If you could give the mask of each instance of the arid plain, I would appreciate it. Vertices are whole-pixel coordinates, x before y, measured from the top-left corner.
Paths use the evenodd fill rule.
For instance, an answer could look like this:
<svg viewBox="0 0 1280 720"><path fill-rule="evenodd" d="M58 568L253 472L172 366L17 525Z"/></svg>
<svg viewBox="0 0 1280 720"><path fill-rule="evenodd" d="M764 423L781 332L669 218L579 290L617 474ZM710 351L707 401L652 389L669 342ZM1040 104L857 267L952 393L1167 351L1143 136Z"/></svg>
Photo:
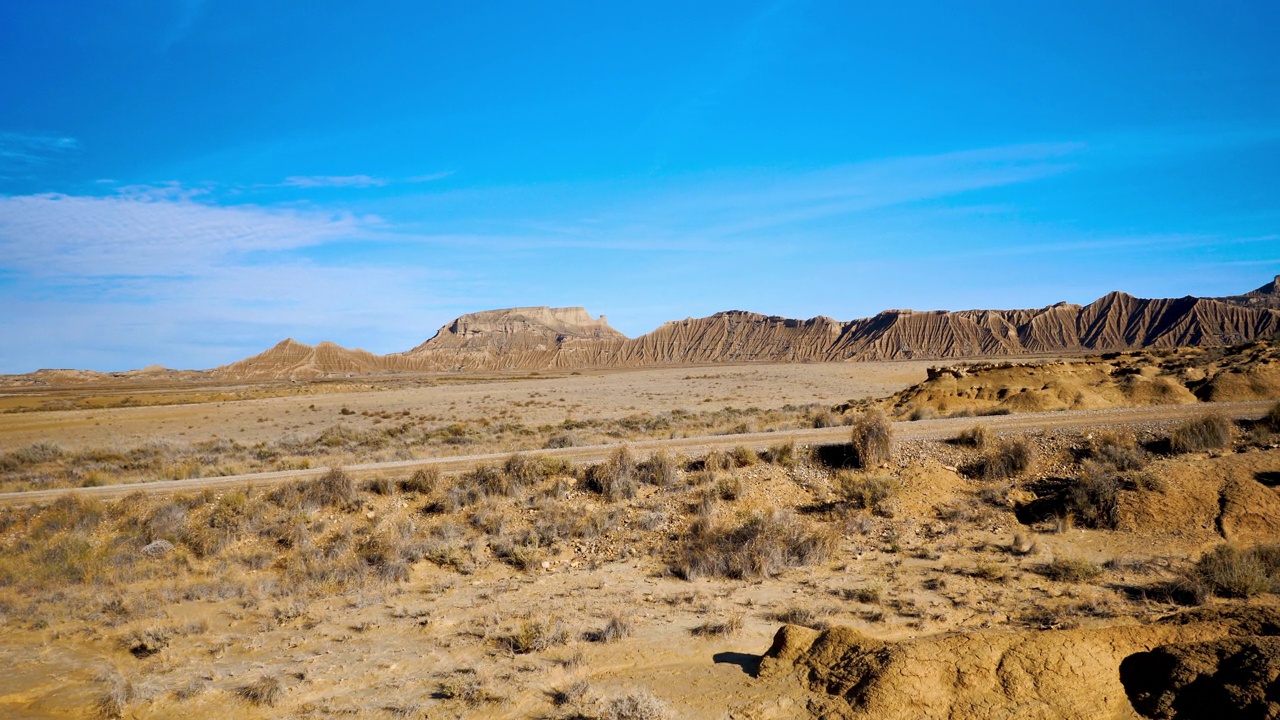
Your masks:
<svg viewBox="0 0 1280 720"><path fill-rule="evenodd" d="M993 313L893 313L874 322L795 321L736 312L674 323L631 341L579 309L525 308L464 316L409 353L388 356L289 342L214 371L40 372L0 382L0 662L0 714L16 717L188 717L775 718L1196 717L1223 707L1243 718L1280 716L1280 351L1267 336L1280 317L1280 290L1275 282L1237 299L1162 301L1111 294L1091 305ZM865 355L905 348L933 359L826 361L855 347ZM1122 346L1122 351L1089 354L1090 345Z"/></svg>

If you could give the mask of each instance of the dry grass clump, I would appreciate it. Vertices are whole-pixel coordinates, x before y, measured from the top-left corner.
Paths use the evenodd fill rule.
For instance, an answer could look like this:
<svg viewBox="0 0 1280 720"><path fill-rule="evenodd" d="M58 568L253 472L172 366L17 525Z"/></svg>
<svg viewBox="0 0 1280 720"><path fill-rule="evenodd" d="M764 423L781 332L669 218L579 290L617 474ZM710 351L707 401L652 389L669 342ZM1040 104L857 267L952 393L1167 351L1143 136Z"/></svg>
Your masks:
<svg viewBox="0 0 1280 720"><path fill-rule="evenodd" d="M815 528L798 518L790 510L774 510L752 513L738 524L717 524L704 517L696 519L677 548L671 568L673 573L686 580L704 576L718 576L739 579L772 576L789 567L808 565L828 560L836 546L837 536L826 528Z"/></svg>
<svg viewBox="0 0 1280 720"><path fill-rule="evenodd" d="M794 440L789 442L776 444L770 447L762 454L762 458L769 463L785 467L789 467L796 464L799 460L796 451Z"/></svg>
<svg viewBox="0 0 1280 720"><path fill-rule="evenodd" d="M409 478L401 479L398 485L401 492L427 495L433 493L439 485L441 475L439 469L434 467L419 468Z"/></svg>
<svg viewBox="0 0 1280 720"><path fill-rule="evenodd" d="M643 690L636 690L621 696L613 698L606 703L601 714L601 720L670 720L673 716L669 707L664 703L648 692Z"/></svg>
<svg viewBox="0 0 1280 720"><path fill-rule="evenodd" d="M1225 448L1232 442L1233 424L1229 419L1217 414L1210 414L1187 422L1174 428L1171 432L1169 438L1170 451L1177 454L1208 451Z"/></svg>
<svg viewBox="0 0 1280 720"><path fill-rule="evenodd" d="M236 689L237 696L253 705L258 706L274 707L283 694L283 686L276 676L266 675L257 680Z"/></svg>
<svg viewBox="0 0 1280 720"><path fill-rule="evenodd" d="M105 720L114 720L123 717L128 704L134 697L134 689L131 683L118 673L113 671L108 674L99 675L96 679L107 686L95 698L93 706L94 715Z"/></svg>
<svg viewBox="0 0 1280 720"><path fill-rule="evenodd" d="M333 468L318 478L284 486L272 492L267 498L277 506L309 509L332 508L355 510L362 505L353 480L340 468Z"/></svg>
<svg viewBox="0 0 1280 720"><path fill-rule="evenodd" d="M1258 422L1272 432L1280 432L1280 400L1270 407L1268 411Z"/></svg>
<svg viewBox="0 0 1280 720"><path fill-rule="evenodd" d="M743 481L736 475L721 475L716 478L713 489L716 496L720 499L727 502L731 502L740 498L744 491Z"/></svg>
<svg viewBox="0 0 1280 720"><path fill-rule="evenodd" d="M888 516L892 515L887 506L887 502L896 494L900 487L899 481L890 474L865 474L842 470L836 473L834 480L836 493L842 502L854 509L866 509L877 515Z"/></svg>
<svg viewBox="0 0 1280 720"><path fill-rule="evenodd" d="M604 497L608 501L613 502L634 497L638 487L638 475L636 463L630 451L625 445L615 450L604 463L588 466L585 471L585 477L588 488Z"/></svg>
<svg viewBox="0 0 1280 720"><path fill-rule="evenodd" d="M728 637L736 634L741 630L743 623L742 615L736 613L720 619L710 619L690 629L690 634L699 637Z"/></svg>
<svg viewBox="0 0 1280 720"><path fill-rule="evenodd" d="M988 432L984 425L975 425L962 431L955 437L950 440L951 444L981 449L988 443Z"/></svg>
<svg viewBox="0 0 1280 720"><path fill-rule="evenodd" d="M528 654L542 652L555 646L562 645L568 642L570 634L558 618L534 619L530 618L521 622L515 632L501 636L497 640L498 646L513 654Z"/></svg>
<svg viewBox="0 0 1280 720"><path fill-rule="evenodd" d="M1190 579L1201 584L1214 595L1233 598L1247 598L1264 593L1280 592L1280 544L1263 544L1245 550L1228 544L1223 544L1204 554L1190 572Z"/></svg>
<svg viewBox="0 0 1280 720"><path fill-rule="evenodd" d="M834 610L828 607L815 607L799 605L791 605L782 610L769 614L770 618L779 622L803 626L821 630L829 626L828 622L822 618L832 614Z"/></svg>
<svg viewBox="0 0 1280 720"><path fill-rule="evenodd" d="M1057 558L1036 568L1036 572L1051 580L1076 583L1092 581L1100 576L1103 572L1103 568L1096 563L1081 559Z"/></svg>
<svg viewBox="0 0 1280 720"><path fill-rule="evenodd" d="M464 670L456 672L454 677L449 678L439 683L432 695L435 699L457 700L473 707L483 704L503 702L503 698L491 690L487 679L472 671Z"/></svg>
<svg viewBox="0 0 1280 720"><path fill-rule="evenodd" d="M554 705L561 707L582 702L586 699L590 690L590 684L588 680L584 679L578 679L566 686L553 690L550 694L551 700Z"/></svg>
<svg viewBox="0 0 1280 720"><path fill-rule="evenodd" d="M892 425L883 412L873 409L861 413L854 418L851 428L851 438L854 460L859 468L870 468L890 461L892 446Z"/></svg>
<svg viewBox="0 0 1280 720"><path fill-rule="evenodd" d="M984 459L982 463L982 477L987 480L1004 480L1018 477L1028 470L1034 461L1034 451L1030 442L1021 438L1000 442Z"/></svg>
<svg viewBox="0 0 1280 720"><path fill-rule="evenodd" d="M1068 485L1064 499L1066 512L1075 518L1083 526L1096 529L1116 529L1119 525L1119 500L1122 481L1112 470L1092 461L1087 461L1083 466L1079 475Z"/></svg>
<svg viewBox="0 0 1280 720"><path fill-rule="evenodd" d="M601 630L587 633L587 639L595 642L612 643L631 636L633 632L633 627L630 619L620 612L615 611L611 614L607 623Z"/></svg>
<svg viewBox="0 0 1280 720"><path fill-rule="evenodd" d="M640 480L646 483L660 487L669 487L675 484L679 478L679 465L667 451L656 451L637 466L637 472Z"/></svg>
<svg viewBox="0 0 1280 720"><path fill-rule="evenodd" d="M1108 465L1119 471L1134 471L1143 469L1149 460L1148 452L1139 447L1133 435L1109 432L1101 432L1089 438L1084 453L1094 461Z"/></svg>
<svg viewBox="0 0 1280 720"><path fill-rule="evenodd" d="M750 447L740 445L733 448L729 453L735 466L740 468L755 465L760 459L758 454Z"/></svg>

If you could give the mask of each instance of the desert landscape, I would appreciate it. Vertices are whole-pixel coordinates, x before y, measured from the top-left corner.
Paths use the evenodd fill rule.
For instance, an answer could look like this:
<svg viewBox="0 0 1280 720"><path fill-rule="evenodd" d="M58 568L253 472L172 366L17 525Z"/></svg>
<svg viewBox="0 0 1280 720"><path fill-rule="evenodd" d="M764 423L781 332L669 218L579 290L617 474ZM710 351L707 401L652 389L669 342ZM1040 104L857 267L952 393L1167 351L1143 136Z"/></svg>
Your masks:
<svg viewBox="0 0 1280 720"><path fill-rule="evenodd" d="M960 356L951 316L913 343L915 359L832 359L814 343L810 363L789 355L814 324L728 313L710 319L719 329L636 343L667 363L613 360L627 340L584 312L511 310L464 317L440 332L456 341L449 370L351 364L349 351L288 345L212 371L48 372L6 377L0 428L0 654L11 671L0 679L0 709L7 717L191 717L770 718L1199 717L1209 712L1261 718L1280 714L1280 374L1272 284L1254 292L1247 325L1233 312L1184 314L1184 335L1100 333L1102 354L1028 319L1018 348ZM593 342L610 344L597 365L559 361ZM1141 326L1131 313L1108 326Z"/></svg>

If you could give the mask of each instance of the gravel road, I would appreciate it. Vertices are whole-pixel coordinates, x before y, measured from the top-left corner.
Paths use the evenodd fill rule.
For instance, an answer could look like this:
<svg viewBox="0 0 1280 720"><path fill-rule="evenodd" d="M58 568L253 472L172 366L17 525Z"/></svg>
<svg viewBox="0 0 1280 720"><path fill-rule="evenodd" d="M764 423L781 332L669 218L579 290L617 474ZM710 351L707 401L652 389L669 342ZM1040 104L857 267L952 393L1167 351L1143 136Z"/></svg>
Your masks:
<svg viewBox="0 0 1280 720"><path fill-rule="evenodd" d="M1157 426L1181 421L1213 412L1236 419L1261 417L1274 402L1266 401L1232 403L1210 403L1021 414L1001 416L937 419L894 423L896 440L939 440L955 436L960 430L979 424L998 434L1054 429L1129 426ZM0 505L45 504L69 493L87 498L116 499L137 491L149 493L173 493L252 486L266 487L324 474L331 468L319 467L310 469L254 473L228 476L132 483L79 488L0 493ZM800 445L816 445L848 441L848 427L826 428L625 442L635 452L643 455L658 449L693 455L745 445L759 450L788 440ZM422 467L435 467L445 474L464 472L477 466L502 462L511 453L502 453L348 465L344 469L357 478L380 473L405 474ZM622 443L536 451L540 454L581 463L602 461Z"/></svg>

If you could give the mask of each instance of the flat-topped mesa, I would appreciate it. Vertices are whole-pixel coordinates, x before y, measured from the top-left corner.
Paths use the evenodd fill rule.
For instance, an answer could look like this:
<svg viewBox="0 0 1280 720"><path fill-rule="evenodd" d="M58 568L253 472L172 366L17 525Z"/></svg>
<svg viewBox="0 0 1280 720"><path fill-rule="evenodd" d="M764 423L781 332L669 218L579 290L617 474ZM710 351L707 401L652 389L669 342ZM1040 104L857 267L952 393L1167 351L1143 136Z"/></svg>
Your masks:
<svg viewBox="0 0 1280 720"><path fill-rule="evenodd" d="M492 310L463 315L441 328L432 338L404 354L410 356L428 354L437 350L452 350L495 351L552 350L567 341L578 340L625 340L626 336L609 326L605 315L594 320L583 307L554 308L543 306Z"/></svg>

